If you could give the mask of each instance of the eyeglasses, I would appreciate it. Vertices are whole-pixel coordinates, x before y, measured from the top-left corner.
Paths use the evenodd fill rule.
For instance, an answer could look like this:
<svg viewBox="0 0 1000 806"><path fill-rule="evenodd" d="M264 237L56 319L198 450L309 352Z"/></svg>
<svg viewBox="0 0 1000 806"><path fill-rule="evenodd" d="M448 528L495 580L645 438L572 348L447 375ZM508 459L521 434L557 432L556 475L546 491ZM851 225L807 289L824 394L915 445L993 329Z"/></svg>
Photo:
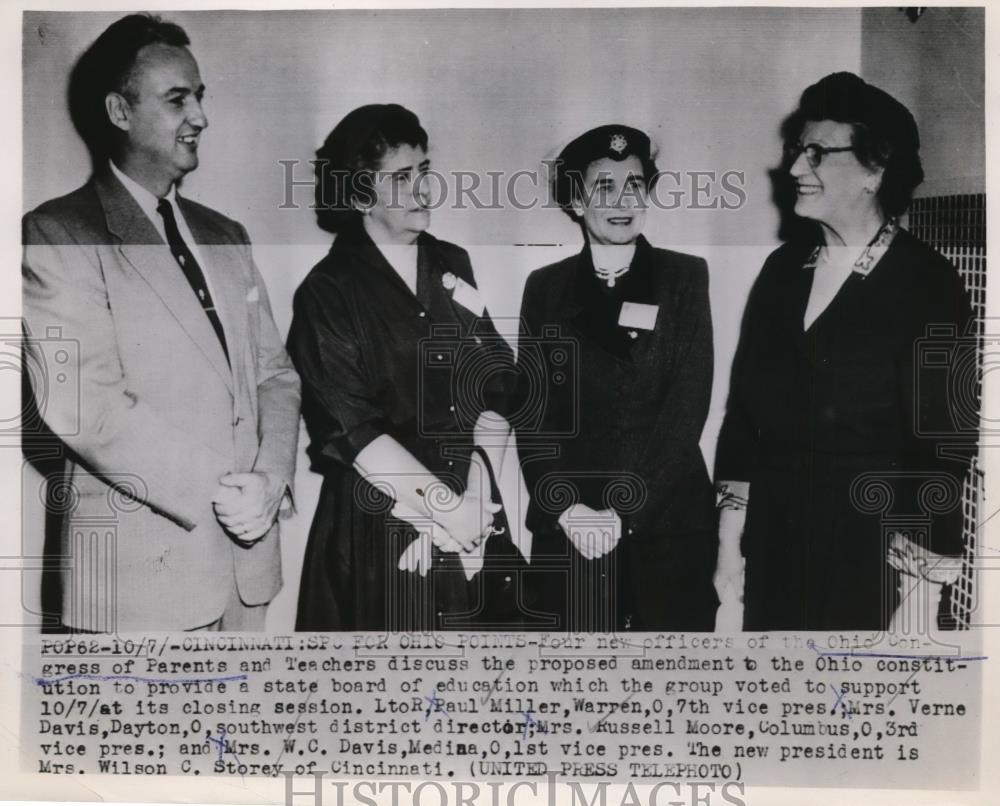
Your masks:
<svg viewBox="0 0 1000 806"><path fill-rule="evenodd" d="M824 156L831 153L854 151L853 146L837 147L827 147L814 143L809 143L804 145L800 143L790 144L785 146L785 157L788 165L793 164L798 158L800 154L805 153L807 161L811 168L818 168L821 163Z"/></svg>

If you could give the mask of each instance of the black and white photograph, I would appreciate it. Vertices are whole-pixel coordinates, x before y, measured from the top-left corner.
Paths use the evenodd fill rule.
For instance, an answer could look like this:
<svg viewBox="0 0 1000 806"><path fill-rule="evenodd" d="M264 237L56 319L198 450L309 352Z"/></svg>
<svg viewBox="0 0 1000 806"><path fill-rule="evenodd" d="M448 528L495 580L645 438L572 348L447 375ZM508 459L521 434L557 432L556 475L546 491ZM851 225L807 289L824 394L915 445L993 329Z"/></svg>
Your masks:
<svg viewBox="0 0 1000 806"><path fill-rule="evenodd" d="M113 10L54 4L9 12L21 118L12 117L8 253L22 265L5 314L6 483L9 646L23 671L10 681L18 785L4 798L92 800L104 781L135 781L112 799L148 799L152 775L181 781L176 798L245 802L192 784L263 781L277 804L382 802L379 781L440 781L426 803L492 802L488 782L520 783L546 803L794 803L798 786L857 793L867 802L987 803L997 780L983 752L990 722L991 573L991 369L998 336L986 274L988 9L981 6L697 7L142 7L133 2Z"/></svg>

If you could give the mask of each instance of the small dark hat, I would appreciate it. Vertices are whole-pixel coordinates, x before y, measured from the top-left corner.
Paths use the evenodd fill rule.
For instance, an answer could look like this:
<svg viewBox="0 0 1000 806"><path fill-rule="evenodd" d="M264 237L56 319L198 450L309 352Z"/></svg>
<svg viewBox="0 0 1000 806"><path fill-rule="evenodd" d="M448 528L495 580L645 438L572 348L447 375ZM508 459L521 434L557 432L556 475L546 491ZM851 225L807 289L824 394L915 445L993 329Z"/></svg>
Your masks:
<svg viewBox="0 0 1000 806"><path fill-rule="evenodd" d="M838 72L826 76L806 89L801 96L799 108L803 118L809 120L831 120L861 124L870 129L874 135L892 144L896 149L906 151L918 151L920 144L917 125L912 115L905 106L886 92L866 82L858 76L849 72Z"/></svg>
<svg viewBox="0 0 1000 806"><path fill-rule="evenodd" d="M905 106L886 92L866 82L856 75L848 72L839 72L828 75L806 89L802 94L798 108L783 123L781 132L785 143L790 145L799 139L806 121L831 120L851 124L854 129L852 140L855 155L862 164L883 167L882 181L876 196L885 216L897 216L908 208L915 188L922 182L924 175L919 154L920 142L918 128L913 116Z"/></svg>
<svg viewBox="0 0 1000 806"><path fill-rule="evenodd" d="M642 164L647 183L652 184L657 172L650 137L640 130L623 124L609 124L592 129L578 136L563 148L553 165L552 188L554 200L565 210L569 210L573 195L573 183L581 181L591 163L606 158L620 162L631 156L637 156Z"/></svg>

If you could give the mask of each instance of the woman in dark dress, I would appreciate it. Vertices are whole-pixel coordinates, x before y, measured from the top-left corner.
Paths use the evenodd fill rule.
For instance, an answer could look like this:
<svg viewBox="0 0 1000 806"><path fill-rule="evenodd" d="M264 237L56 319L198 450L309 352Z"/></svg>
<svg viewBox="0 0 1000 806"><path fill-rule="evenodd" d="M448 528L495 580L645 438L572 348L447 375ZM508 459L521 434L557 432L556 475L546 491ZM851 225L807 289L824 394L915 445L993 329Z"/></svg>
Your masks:
<svg viewBox="0 0 1000 806"><path fill-rule="evenodd" d="M539 610L549 614L551 629L582 631L635 630L712 630L718 602L712 585L716 522L713 490L698 443L708 410L712 381L713 353L707 265L702 258L652 247L642 235L649 189L657 174L648 136L634 128L613 124L588 131L566 146L556 164L552 191L565 212L580 224L586 244L579 254L530 274L522 301L522 330L518 359L522 389L515 428L530 500L527 524L533 535L532 570Z"/></svg>
<svg viewBox="0 0 1000 806"><path fill-rule="evenodd" d="M303 382L303 413L311 437L310 456L324 482L306 553L296 626L301 630L417 630L516 626L514 572L519 558L511 544L491 472L500 452L492 449L493 459L473 445L487 432L499 446L509 429L500 414L514 363L510 349L496 331L479 297L467 252L426 233L430 216L420 185L428 170L427 135L414 114L397 105L371 105L354 110L337 125L317 153L317 212L320 227L337 234L330 252L309 274L296 293L288 347ZM472 575L483 559L486 568Z"/></svg>
<svg viewBox="0 0 1000 806"><path fill-rule="evenodd" d="M911 115L898 101L848 72L829 75L803 93L798 110L785 122L786 168L795 188L795 214L816 224L809 237L789 241L768 257L747 303L717 455L716 476L721 495L719 588L736 589L745 558L744 629L833 630L886 628L899 601L899 574L961 551L960 495L967 449L948 450L948 433L954 434L946 373L920 360L921 343L933 325L951 334L941 345L946 351L963 337L971 311L958 273L946 259L897 225L922 177L917 128Z"/></svg>

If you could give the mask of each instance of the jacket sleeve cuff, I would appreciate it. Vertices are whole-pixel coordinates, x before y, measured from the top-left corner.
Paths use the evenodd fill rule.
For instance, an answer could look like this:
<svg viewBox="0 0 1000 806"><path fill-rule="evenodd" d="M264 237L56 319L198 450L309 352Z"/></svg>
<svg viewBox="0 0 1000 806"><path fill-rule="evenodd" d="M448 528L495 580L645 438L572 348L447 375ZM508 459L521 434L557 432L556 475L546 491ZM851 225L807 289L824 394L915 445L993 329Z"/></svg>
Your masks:
<svg viewBox="0 0 1000 806"><path fill-rule="evenodd" d="M375 420L361 423L342 435L331 439L323 448L322 453L348 466L352 465L360 453L372 442L387 431L382 422Z"/></svg>

